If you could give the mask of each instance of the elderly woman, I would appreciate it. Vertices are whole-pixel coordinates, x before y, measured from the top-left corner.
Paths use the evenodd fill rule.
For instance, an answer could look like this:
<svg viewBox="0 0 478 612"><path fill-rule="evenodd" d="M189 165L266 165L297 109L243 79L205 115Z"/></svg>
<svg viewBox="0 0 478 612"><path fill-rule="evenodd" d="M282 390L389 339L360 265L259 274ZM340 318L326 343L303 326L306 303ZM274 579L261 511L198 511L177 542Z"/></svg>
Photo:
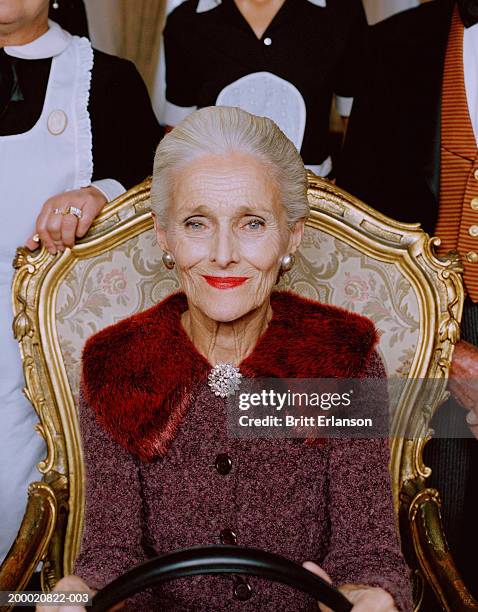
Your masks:
<svg viewBox="0 0 478 612"><path fill-rule="evenodd" d="M332 439L316 445L293 439L241 439L228 436L224 400L208 385L208 376L217 364L233 364L246 377L318 378L383 376L383 367L374 349L378 337L371 322L361 316L273 289L280 274L292 266L309 211L305 168L294 146L270 119L256 117L237 108L209 107L191 114L160 143L156 154L152 192L152 205L157 236L165 266L176 269L182 290L152 308L103 330L88 341L84 353L81 422L87 477L87 501L84 538L75 573L61 581L59 589L98 589L126 570L152 556L188 546L224 543L252 546L281 554L334 581L354 604L354 612L410 611L411 599L406 566L400 552L393 511L388 466L387 439ZM223 576L205 576L182 579L127 601L128 610L208 610L313 611L317 602L293 589L260 579Z"/></svg>

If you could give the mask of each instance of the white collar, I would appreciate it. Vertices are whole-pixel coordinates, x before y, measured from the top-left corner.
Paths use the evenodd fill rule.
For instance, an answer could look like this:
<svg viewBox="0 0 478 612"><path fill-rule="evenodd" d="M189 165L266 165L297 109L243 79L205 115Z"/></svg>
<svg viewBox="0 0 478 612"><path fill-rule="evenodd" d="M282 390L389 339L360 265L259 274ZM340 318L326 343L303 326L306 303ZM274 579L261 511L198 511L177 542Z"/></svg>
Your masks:
<svg viewBox="0 0 478 612"><path fill-rule="evenodd" d="M199 13L205 12L211 10L215 8L221 4L222 0L199 0L196 12ZM326 0L307 0L317 6L325 8L326 6Z"/></svg>
<svg viewBox="0 0 478 612"><path fill-rule="evenodd" d="M49 29L42 35L33 41L24 45L12 46L8 46L4 47L5 53L13 57L24 59L42 59L54 57L61 54L71 42L72 35L63 29L55 22L49 20Z"/></svg>

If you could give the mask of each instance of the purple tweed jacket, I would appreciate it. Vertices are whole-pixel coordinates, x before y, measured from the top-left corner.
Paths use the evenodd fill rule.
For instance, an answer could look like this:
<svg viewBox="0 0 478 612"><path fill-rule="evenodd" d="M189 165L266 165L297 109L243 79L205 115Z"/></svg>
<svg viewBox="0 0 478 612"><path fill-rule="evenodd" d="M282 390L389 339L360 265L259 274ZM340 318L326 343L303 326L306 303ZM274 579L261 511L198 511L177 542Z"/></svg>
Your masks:
<svg viewBox="0 0 478 612"><path fill-rule="evenodd" d="M330 439L319 445L292 439L242 439L229 437L223 400L215 397L205 383L194 393L166 450L147 462L130 451L98 422L98 409L81 400L80 419L87 476L85 528L81 551L74 571L94 588L100 588L133 566L153 556L187 546L233 542L278 553L298 562L313 560L323 567L336 584L356 583L382 587L391 593L399 611L408 612L412 608L409 573L401 553L393 510L388 466L389 456L388 441L380 439ZM132 597L126 604L127 610L220 612L226 610L289 612L317 610L316 602L289 587L257 578L246 578L251 589L239 588L237 576L201 576L181 579ZM367 357L360 375L372 377L384 376L383 366L373 349ZM180 336L183 348L175 338L175 351L181 361L181 350L193 351L184 334ZM277 314L284 304L279 302L270 328L277 331ZM157 324L162 325L161 309L167 306L156 307ZM260 341L253 352L260 352L264 345Z"/></svg>

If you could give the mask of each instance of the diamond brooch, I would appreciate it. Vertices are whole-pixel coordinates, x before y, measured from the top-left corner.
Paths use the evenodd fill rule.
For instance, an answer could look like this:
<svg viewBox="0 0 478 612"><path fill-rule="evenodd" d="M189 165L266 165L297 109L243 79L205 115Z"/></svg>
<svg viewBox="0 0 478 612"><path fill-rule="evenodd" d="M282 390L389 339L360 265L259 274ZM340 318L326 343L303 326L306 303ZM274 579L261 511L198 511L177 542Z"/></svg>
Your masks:
<svg viewBox="0 0 478 612"><path fill-rule="evenodd" d="M229 363L217 363L208 375L208 384L215 395L224 398L230 395L234 395L238 389L242 376L238 368Z"/></svg>

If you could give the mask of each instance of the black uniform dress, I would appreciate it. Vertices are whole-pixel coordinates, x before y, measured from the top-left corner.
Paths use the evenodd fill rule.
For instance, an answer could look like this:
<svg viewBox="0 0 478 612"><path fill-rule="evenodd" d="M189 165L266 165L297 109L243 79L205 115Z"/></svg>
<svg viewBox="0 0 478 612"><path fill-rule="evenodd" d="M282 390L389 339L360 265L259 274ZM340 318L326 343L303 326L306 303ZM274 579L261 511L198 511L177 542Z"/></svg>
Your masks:
<svg viewBox="0 0 478 612"><path fill-rule="evenodd" d="M93 149L93 181L109 178L115 179L127 189L140 182L152 172L155 149L163 133L154 114L146 87L134 64L126 60L95 50L88 109L91 121ZM0 137L26 132L34 126L42 112L51 66L51 59L28 60L10 57L0 50L2 62L9 62L13 64L19 92L0 112Z"/></svg>
<svg viewBox="0 0 478 612"><path fill-rule="evenodd" d="M296 87L305 101L306 121L301 153L306 164L319 165L330 155L328 140L330 108L333 94L346 98L353 97L360 71L360 61L363 38L367 27L360 0L327 0L325 8L308 0L286 0L262 36L258 38L235 4L234 0L224 0L211 10L197 12L198 0L186 0L168 16L164 33L166 69L166 102L165 123L175 124L195 108L215 105L218 96L225 87L247 75L260 72L272 73Z"/></svg>
<svg viewBox="0 0 478 612"><path fill-rule="evenodd" d="M49 18L56 22L64 29L74 35L80 36L89 37L89 30L85 5L83 0L62 0L57 3L56 9L51 3L49 11Z"/></svg>

